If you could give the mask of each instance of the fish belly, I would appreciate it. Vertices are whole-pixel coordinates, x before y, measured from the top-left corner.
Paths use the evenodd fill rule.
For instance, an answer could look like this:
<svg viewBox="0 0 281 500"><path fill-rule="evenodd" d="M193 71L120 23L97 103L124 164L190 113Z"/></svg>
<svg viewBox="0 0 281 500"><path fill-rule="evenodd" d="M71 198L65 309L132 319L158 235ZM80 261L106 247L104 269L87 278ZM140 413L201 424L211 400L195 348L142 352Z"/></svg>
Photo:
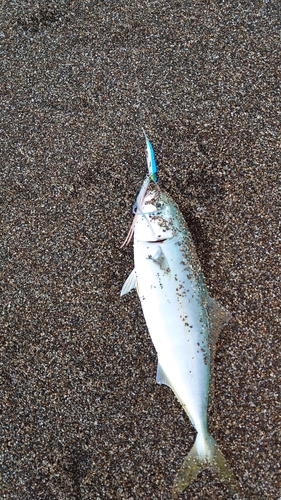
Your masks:
<svg viewBox="0 0 281 500"><path fill-rule="evenodd" d="M204 295L206 292L192 268L192 263L186 259L188 249L184 249L182 245L172 239L160 244L141 242L135 242L135 267L137 279L137 287L146 323L158 356L158 360L170 386L183 406L195 428L199 432L205 433L207 429L207 413L210 370L209 327Z"/></svg>

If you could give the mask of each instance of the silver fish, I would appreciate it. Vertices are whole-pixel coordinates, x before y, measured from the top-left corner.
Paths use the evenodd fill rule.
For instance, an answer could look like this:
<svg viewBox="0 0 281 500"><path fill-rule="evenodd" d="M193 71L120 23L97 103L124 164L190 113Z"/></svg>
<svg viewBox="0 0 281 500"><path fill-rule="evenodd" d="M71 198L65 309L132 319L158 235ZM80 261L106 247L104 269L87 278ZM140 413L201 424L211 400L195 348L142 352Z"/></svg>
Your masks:
<svg viewBox="0 0 281 500"><path fill-rule="evenodd" d="M146 178L135 205L135 217L129 235L123 245L128 243L134 233L134 257L135 267L122 288L121 296L136 288L150 335L158 355L157 383L166 385L171 388L184 409L197 432L195 443L188 454L174 482L173 495L177 497L205 466L216 471L227 484L232 493L239 492L239 486L216 442L209 432L207 416L210 382L210 369L217 337L220 330L229 319L230 314L213 299L209 296L193 241L182 214L172 199L155 184L149 190L149 183Z"/></svg>

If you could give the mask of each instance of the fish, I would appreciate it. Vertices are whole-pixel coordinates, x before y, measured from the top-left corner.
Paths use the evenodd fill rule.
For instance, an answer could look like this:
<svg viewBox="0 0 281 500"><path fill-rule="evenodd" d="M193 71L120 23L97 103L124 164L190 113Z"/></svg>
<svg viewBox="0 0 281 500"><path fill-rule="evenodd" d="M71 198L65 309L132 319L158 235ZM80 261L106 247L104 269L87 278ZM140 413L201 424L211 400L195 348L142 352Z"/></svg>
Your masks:
<svg viewBox="0 0 281 500"><path fill-rule="evenodd" d="M172 492L174 499L184 490L203 468L208 467L215 471L233 494L240 494L239 485L223 454L208 428L208 409L211 378L211 367L213 363L216 340L221 329L230 319L230 313L209 295L193 240L184 218L178 206L167 193L159 188L158 184L151 184L149 175L144 181L136 202L134 210L135 217L123 247L134 237L134 268L122 287L121 297L135 288L139 297L147 327L158 356L156 382L170 387L189 418L197 433L195 441L174 481Z"/></svg>

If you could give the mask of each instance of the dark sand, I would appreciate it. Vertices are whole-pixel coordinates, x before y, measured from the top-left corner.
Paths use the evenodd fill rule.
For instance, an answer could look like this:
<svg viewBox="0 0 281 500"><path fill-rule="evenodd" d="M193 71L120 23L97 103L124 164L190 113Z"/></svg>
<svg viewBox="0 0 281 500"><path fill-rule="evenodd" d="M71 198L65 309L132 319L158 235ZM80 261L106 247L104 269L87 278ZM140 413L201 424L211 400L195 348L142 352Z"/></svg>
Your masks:
<svg viewBox="0 0 281 500"><path fill-rule="evenodd" d="M280 496L280 407L278 403L280 360L278 238L278 170L280 166L280 46L279 42L280 8L279 0L259 1L128 1L50 1L4 0L1 4L1 127L2 159L1 164L4 244L2 250L4 296L3 300L4 430L3 499L36 500L170 499L174 476L195 439L195 431L169 388L155 385L156 357L135 291L120 300L120 288L133 267L132 248L119 250L132 220L131 208L146 172L145 145L141 127L145 127L155 149L160 171L160 182L181 208L194 237L210 293L233 312L232 320L220 335L215 362L215 394L209 414L209 426L234 471L248 499L275 500ZM205 470L180 498L191 500L228 500L232 497L214 474Z"/></svg>

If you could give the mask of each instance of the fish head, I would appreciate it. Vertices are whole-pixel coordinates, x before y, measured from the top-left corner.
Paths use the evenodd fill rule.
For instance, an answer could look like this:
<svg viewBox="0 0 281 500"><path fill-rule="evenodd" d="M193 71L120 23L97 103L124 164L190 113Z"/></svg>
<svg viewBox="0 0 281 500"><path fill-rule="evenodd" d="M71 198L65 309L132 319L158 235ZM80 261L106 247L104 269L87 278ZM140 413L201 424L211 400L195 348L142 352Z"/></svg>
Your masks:
<svg viewBox="0 0 281 500"><path fill-rule="evenodd" d="M145 195L138 209L138 214L137 212L134 233L135 231L135 241L160 242L170 239L177 235L180 229L179 218L180 213L171 198L164 192L158 190L148 190Z"/></svg>

